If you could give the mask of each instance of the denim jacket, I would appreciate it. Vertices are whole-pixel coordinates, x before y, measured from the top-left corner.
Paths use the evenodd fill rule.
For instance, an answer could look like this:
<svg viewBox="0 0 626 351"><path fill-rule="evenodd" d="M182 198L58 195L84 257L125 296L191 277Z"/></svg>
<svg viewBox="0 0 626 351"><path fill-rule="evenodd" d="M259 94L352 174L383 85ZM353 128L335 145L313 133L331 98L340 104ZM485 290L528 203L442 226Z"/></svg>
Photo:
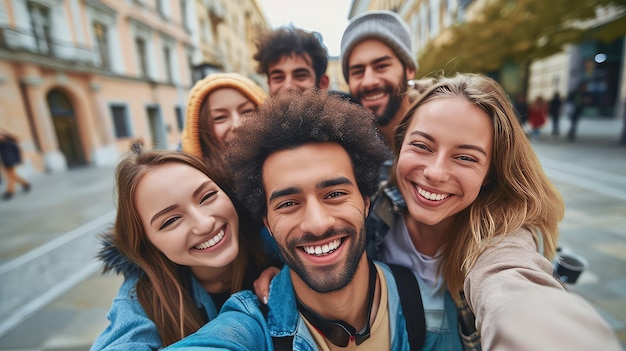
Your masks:
<svg viewBox="0 0 626 351"><path fill-rule="evenodd" d="M157 350L163 347L162 343L155 324L147 315L137 298L135 288L140 275L127 276L113 302L107 317L110 322L109 326L101 333L92 346L90 350ZM215 318L217 310L210 295L200 285L192 275L192 293L196 305L206 311L208 320Z"/></svg>
<svg viewBox="0 0 626 351"><path fill-rule="evenodd" d="M202 350L213 349L244 350L273 350L272 337L293 336L293 350L305 351L318 350L315 342L304 321L300 316L296 304L296 298L291 280L289 268L285 266L282 270L271 282L268 303L269 312L266 319L260 307L260 303L254 294L250 291L242 291L231 296L224 305L217 318L208 323L197 332L170 346L166 349ZM378 269L382 270L387 282L390 331L391 344L389 350L409 351L408 335L395 281L390 269L384 264L376 262Z"/></svg>
<svg viewBox="0 0 626 351"><path fill-rule="evenodd" d="M430 301L434 304L436 300L444 299L444 309L442 314L447 317L447 326L442 330L439 313L435 311L425 311L427 327L427 341L423 350L453 350L443 346L451 342L455 344L457 339L462 340L462 349L455 345L454 350L477 351L481 350L480 336L475 327L475 317L464 297L458 305L446 291L444 296L440 293L435 292L416 275L420 284L421 293L425 307ZM370 259L380 260L386 236L396 220L402 215L406 208L406 203L396 186L384 184L373 199L369 215L366 220L367 254ZM430 340L440 339L440 343L436 342L428 344L430 334ZM453 335L459 335L459 338L454 338ZM432 334L439 335L435 339ZM464 296L462 291L460 296Z"/></svg>
<svg viewBox="0 0 626 351"><path fill-rule="evenodd" d="M155 324L147 315L137 298L135 287L143 273L141 269L118 251L112 244L112 238L109 234L104 236L102 241L103 247L100 251L98 256L104 263L106 270L112 270L119 274L123 274L125 279L113 301L107 317L110 322L109 326L100 334L91 347L90 351L103 350L157 350L163 347L161 339ZM210 295L191 274L191 290L195 305L206 312L208 321L216 317L218 311Z"/></svg>

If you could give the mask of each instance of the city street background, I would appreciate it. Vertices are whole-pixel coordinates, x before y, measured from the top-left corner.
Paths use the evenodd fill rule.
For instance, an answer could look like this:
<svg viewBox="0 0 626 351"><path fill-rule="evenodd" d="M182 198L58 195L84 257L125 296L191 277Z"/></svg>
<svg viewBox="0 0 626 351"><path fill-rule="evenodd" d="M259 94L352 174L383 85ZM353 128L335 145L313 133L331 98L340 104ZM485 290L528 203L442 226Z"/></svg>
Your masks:
<svg viewBox="0 0 626 351"><path fill-rule="evenodd" d="M6 313L8 317L0 321L0 350L87 350L95 338L108 324L106 314L121 282L121 277L99 274L100 265L92 258L98 247L96 235L107 229L114 219L114 167L84 167L53 175L41 174L32 176L33 190L27 194L18 191L12 201L0 202L0 292L1 302L0 315L7 309L6 302L21 298L25 299L18 307ZM587 298L617 333L622 345L626 345L626 147L618 145L618 140L624 120L609 118L585 118L580 122L578 139L569 143L564 136L551 137L549 123L543 128L542 133L533 143L547 174L553 181L565 199L566 209L565 217L560 226L561 235L559 244L585 257L590 265L571 290ZM568 121L563 117L562 130L567 131ZM48 277L54 277L58 284L49 281Z"/></svg>

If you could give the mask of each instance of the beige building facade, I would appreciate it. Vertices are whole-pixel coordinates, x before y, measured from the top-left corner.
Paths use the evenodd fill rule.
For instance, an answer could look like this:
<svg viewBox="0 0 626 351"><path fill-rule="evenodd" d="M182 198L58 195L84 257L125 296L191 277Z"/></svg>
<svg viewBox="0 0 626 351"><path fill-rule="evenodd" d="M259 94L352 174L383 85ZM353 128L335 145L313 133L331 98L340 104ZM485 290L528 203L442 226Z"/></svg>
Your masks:
<svg viewBox="0 0 626 351"><path fill-rule="evenodd" d="M253 34L269 26L255 0L224 1L192 0L0 0L0 126L18 136L24 159L21 172L57 172L80 166L95 166L116 164L132 143L141 140L147 148L174 149L178 146L184 122L187 94L194 82L202 77L207 63L214 65L217 71L237 71L256 79L250 51Z"/></svg>

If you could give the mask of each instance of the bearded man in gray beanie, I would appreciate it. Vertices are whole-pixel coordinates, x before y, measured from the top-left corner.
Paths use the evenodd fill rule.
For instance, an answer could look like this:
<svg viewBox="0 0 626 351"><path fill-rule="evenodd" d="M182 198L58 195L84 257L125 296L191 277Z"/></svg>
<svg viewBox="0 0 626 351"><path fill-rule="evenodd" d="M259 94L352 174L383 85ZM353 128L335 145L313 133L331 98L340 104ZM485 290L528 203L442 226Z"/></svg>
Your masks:
<svg viewBox="0 0 626 351"><path fill-rule="evenodd" d="M411 99L410 94L405 94L410 86L408 81L413 79L417 68L410 31L408 26L397 13L389 11L370 11L356 17L351 20L343 34L341 42L341 58L344 77L349 86L350 92L355 100L373 113L376 117L377 124L386 141L388 146L393 145L393 137L395 129Z"/></svg>

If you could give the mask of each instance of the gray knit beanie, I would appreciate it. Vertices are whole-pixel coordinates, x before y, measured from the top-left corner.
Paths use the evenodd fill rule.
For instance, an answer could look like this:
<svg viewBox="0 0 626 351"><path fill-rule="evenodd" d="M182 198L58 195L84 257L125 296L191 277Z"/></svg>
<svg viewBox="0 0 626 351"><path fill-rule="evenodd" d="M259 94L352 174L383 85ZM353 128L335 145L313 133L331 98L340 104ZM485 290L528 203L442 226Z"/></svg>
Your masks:
<svg viewBox="0 0 626 351"><path fill-rule="evenodd" d="M390 11L371 11L360 15L352 19L344 32L341 42L341 58L344 78L348 83L348 61L351 51L357 44L363 40L372 38L380 40L390 47L404 64L409 67L417 70L416 58L413 55L412 41L409 27L397 13Z"/></svg>

